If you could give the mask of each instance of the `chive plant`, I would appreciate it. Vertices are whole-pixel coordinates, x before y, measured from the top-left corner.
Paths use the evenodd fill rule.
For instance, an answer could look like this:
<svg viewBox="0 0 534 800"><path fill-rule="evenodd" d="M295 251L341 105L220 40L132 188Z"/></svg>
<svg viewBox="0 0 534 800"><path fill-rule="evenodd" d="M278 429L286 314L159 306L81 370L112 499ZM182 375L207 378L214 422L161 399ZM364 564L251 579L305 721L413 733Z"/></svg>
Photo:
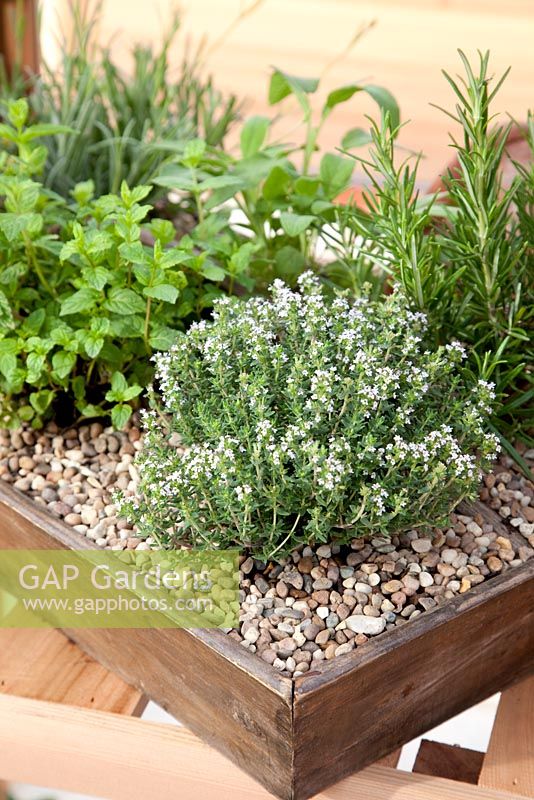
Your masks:
<svg viewBox="0 0 534 800"><path fill-rule="evenodd" d="M238 116L238 103L234 96L224 97L215 88L210 78L201 78L199 56L185 57L174 76L169 63L170 50L175 47L180 24L177 15L173 20L159 50L135 44L131 51L132 64L131 75L125 75L114 60L109 49L97 47L93 41L103 2L87 7L74 2L70 6L73 22L72 43L65 37L61 43L62 59L59 68L43 63L41 76L32 78L30 99L33 122L69 126L76 134L56 134L47 141L48 155L44 175L45 185L66 197L78 182L92 179L97 197L106 193L117 193L124 179L131 186L146 183L157 173L177 143L201 136L211 145L220 145L230 126ZM0 100L21 96L21 74L18 70L10 82L5 74L0 75Z"/></svg>

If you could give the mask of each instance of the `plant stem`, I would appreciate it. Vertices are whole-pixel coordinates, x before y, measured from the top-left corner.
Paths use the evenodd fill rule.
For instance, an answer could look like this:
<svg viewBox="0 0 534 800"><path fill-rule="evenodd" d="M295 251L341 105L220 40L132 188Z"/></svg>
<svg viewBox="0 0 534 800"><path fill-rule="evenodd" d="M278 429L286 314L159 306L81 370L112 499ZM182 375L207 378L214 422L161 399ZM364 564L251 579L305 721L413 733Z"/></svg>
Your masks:
<svg viewBox="0 0 534 800"><path fill-rule="evenodd" d="M149 328L151 309L151 304L152 298L148 297L147 300L145 319L144 328L144 338L145 344L149 352L151 352L151 348L149 342Z"/></svg>
<svg viewBox="0 0 534 800"><path fill-rule="evenodd" d="M40 282L49 294L57 298L57 294L55 290L50 284L42 271L38 261L32 241L26 232L24 232L23 236L26 248L27 257L31 264Z"/></svg>

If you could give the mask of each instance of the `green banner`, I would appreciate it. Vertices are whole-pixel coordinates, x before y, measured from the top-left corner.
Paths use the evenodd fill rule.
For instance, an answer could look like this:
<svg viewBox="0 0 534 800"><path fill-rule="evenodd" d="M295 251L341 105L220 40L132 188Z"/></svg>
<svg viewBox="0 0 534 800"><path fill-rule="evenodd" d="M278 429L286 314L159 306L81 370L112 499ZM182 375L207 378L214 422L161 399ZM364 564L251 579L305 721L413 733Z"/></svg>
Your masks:
<svg viewBox="0 0 534 800"><path fill-rule="evenodd" d="M161 551L51 550L0 550L0 628L230 628L237 627L239 614L239 551L206 552L185 550Z"/></svg>

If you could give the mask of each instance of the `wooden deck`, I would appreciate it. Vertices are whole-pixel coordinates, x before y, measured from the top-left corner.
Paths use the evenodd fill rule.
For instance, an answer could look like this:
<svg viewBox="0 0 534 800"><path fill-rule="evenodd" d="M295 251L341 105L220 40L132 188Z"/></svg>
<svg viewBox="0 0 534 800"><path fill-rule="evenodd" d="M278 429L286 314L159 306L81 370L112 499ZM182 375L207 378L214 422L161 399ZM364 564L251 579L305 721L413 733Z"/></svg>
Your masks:
<svg viewBox="0 0 534 800"><path fill-rule="evenodd" d="M121 800L162 799L177 796L184 800L267 800L272 797L259 784L183 728L147 722L136 718L143 706L142 695L92 661L57 631L1 631L0 636L0 775L8 781L25 782ZM534 797L534 678L530 678L502 695L487 755L429 742L423 744L412 774L395 769L398 752L317 795L316 800L393 800L517 800Z"/></svg>

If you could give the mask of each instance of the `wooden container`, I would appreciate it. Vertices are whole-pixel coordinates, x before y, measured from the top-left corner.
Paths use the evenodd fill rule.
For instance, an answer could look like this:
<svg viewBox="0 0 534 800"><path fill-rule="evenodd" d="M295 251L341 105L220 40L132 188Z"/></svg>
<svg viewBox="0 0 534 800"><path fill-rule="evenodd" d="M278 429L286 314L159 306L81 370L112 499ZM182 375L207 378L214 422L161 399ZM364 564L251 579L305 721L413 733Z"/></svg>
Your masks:
<svg viewBox="0 0 534 800"><path fill-rule="evenodd" d="M286 678L218 630L69 630L64 632L97 660L140 689L283 800L304 800L345 776L373 762L442 721L534 672L534 560L483 583L453 600L422 615L402 627L387 632L348 655L326 662L295 680ZM9 486L0 485L0 548L89 548L90 543ZM497 529L509 535L497 516L483 506L476 506Z"/></svg>
<svg viewBox="0 0 534 800"><path fill-rule="evenodd" d="M15 69L20 69L24 75L37 73L39 66L38 17L36 0L23 0L22 4L14 0L0 0L0 55L10 76ZM18 27L22 23L22 40L18 43ZM17 16L22 12L22 21Z"/></svg>

